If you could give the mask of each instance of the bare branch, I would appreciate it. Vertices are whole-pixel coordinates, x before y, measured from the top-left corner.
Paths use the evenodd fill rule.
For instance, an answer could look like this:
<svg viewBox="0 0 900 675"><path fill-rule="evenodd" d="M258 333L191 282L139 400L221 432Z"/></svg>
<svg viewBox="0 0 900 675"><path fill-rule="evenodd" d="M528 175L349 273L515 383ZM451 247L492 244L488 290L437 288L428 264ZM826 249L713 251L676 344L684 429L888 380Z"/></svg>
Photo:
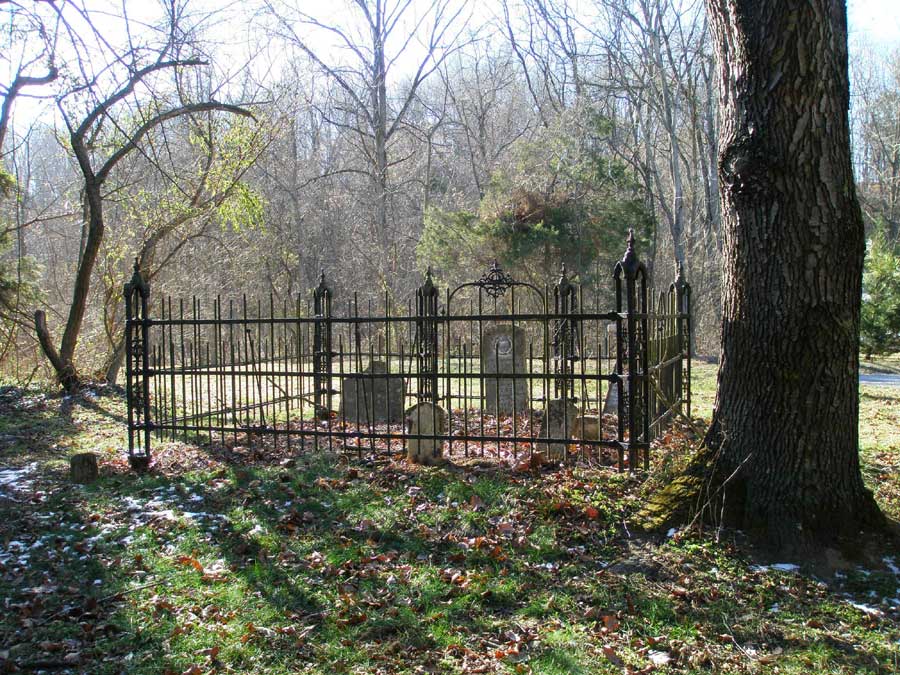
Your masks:
<svg viewBox="0 0 900 675"><path fill-rule="evenodd" d="M219 110L255 119L251 112L239 106L212 101L205 102L186 105L163 112L147 121L134 132L124 145L111 155L96 173L95 177L98 182L105 180L112 168L130 152L138 147L139 141L152 129L166 121L181 116L201 112Z"/></svg>

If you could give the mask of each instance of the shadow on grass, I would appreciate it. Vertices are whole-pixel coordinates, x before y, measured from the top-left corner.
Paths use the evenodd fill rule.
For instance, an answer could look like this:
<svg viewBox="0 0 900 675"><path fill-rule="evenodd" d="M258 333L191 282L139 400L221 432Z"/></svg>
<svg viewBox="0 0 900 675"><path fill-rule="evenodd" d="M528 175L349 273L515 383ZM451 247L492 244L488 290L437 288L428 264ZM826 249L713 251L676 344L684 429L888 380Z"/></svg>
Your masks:
<svg viewBox="0 0 900 675"><path fill-rule="evenodd" d="M388 463L337 465L332 458L243 455L226 448L192 448L217 462L181 475L107 475L93 487L61 490L52 502L34 505L33 513L7 514L7 527L19 519L58 549L81 547L106 531L87 561L73 555L33 566L25 582L4 576L4 592L16 605L33 597L22 590L51 582L62 589L35 616L39 622L71 605L52 621L27 629L18 617L4 621L4 641L29 642L28 664L44 657L36 645L74 644L90 673L180 673L194 665L210 671L218 662L238 672L285 673L308 667L323 672L411 672L418 668L439 672L515 669L517 649L534 673L620 672L645 667L647 648L666 651L681 670L703 670L715 662L723 673L762 665L745 653L768 655L782 649L778 663L800 673L826 659L822 672L888 672L891 625L878 623L847 638L807 623L841 626L859 617L847 613L846 603L805 577L770 577L748 571L743 559L708 542L651 549L655 572L641 560L618 573L609 566L627 554L627 536L621 528L623 486L575 480L565 472L525 476L496 471L414 470ZM74 400L66 410L25 410L26 419L0 411L2 425L41 425L34 451L42 457L60 455L59 442L70 434L85 433L85 421L116 422L115 400L92 400L104 413ZM585 518L583 505L590 503L600 516ZM38 518L48 511L61 514L62 522ZM211 517L183 515L201 510Z"/></svg>

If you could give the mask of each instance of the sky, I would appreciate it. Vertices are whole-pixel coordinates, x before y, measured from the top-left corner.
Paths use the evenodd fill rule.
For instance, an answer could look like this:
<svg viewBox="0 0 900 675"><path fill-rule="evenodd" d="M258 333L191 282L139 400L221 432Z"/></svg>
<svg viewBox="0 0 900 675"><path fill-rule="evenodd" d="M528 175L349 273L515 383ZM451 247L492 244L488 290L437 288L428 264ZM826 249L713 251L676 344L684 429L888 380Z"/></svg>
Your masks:
<svg viewBox="0 0 900 675"><path fill-rule="evenodd" d="M851 54L855 46L868 45L876 48L895 49L900 47L900 0L848 0L848 14ZM215 30L229 36L221 42L241 39L244 25L236 29L232 27L234 12L251 4L241 0L195 0L201 9L211 6L224 10L219 16L220 24ZM146 0L87 0L87 5L93 9L116 7L120 1L127 9L132 19L141 19L148 7L154 5ZM37 111L50 107L46 103L40 104L34 99L23 98L17 102L14 118L33 119L41 114ZM492 5L496 0L475 0L475 5L482 10ZM342 6L341 0L330 0L332 10ZM0 69L12 67L12 62L1 63L6 59L0 59ZM232 65L244 63L241 58L231 59ZM311 0L294 0L302 7ZM413 0L414 11L420 0ZM329 0L325 0L324 6L329 7ZM321 9L322 5L317 2L316 6ZM4 72L4 81L9 81Z"/></svg>
<svg viewBox="0 0 900 675"><path fill-rule="evenodd" d="M848 0L848 22L851 41L856 37L868 38L882 44L895 46L900 45L900 0Z"/></svg>

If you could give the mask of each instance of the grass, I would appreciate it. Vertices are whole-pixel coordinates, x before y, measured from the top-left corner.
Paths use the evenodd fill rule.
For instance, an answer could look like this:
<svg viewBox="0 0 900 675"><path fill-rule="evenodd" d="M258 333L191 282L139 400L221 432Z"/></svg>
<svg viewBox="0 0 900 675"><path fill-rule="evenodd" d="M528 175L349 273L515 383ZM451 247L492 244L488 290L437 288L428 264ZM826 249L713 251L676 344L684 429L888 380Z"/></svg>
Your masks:
<svg viewBox="0 0 900 675"><path fill-rule="evenodd" d="M865 373L881 373L900 374L900 352L896 353L876 355L869 359L861 358L860 363L861 371Z"/></svg>
<svg viewBox="0 0 900 675"><path fill-rule="evenodd" d="M850 569L830 580L805 571L756 565L728 532L721 537L682 532L661 541L631 539L623 524L647 488L639 479L592 467L523 474L481 466L421 470L384 456L348 463L337 457L266 452L238 456L179 443L159 447L157 471L139 477L129 472L122 457L124 404L119 396L101 391L74 398L8 388L0 391L0 466L30 468L13 486L0 486L0 671L107 673L615 673L891 673L900 671L900 583L890 566L900 566L900 556L878 569ZM861 457L866 478L888 513L899 516L900 390L863 386L861 396ZM101 480L89 486L72 486L66 476L68 455L89 449L101 455ZM711 408L715 366L694 364L694 416L705 417ZM657 456L676 452L686 439L678 429Z"/></svg>

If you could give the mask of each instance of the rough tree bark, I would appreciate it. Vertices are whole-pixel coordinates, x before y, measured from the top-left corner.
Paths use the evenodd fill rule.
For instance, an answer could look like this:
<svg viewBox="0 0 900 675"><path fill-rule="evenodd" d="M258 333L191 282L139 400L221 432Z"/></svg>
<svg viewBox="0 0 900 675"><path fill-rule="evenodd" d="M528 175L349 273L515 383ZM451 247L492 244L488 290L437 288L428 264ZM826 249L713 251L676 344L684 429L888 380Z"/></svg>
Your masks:
<svg viewBox="0 0 900 675"><path fill-rule="evenodd" d="M714 511L777 551L800 554L883 525L883 518L861 477L858 454L858 370L859 320L864 239L863 223L852 176L849 142L846 4L840 0L815 0L797 4L786 0L707 0L718 59L721 125L718 161L724 232L724 286L721 355L713 422L705 444L710 450L698 457L686 475L700 479ZM675 491L687 485L676 480Z"/></svg>

